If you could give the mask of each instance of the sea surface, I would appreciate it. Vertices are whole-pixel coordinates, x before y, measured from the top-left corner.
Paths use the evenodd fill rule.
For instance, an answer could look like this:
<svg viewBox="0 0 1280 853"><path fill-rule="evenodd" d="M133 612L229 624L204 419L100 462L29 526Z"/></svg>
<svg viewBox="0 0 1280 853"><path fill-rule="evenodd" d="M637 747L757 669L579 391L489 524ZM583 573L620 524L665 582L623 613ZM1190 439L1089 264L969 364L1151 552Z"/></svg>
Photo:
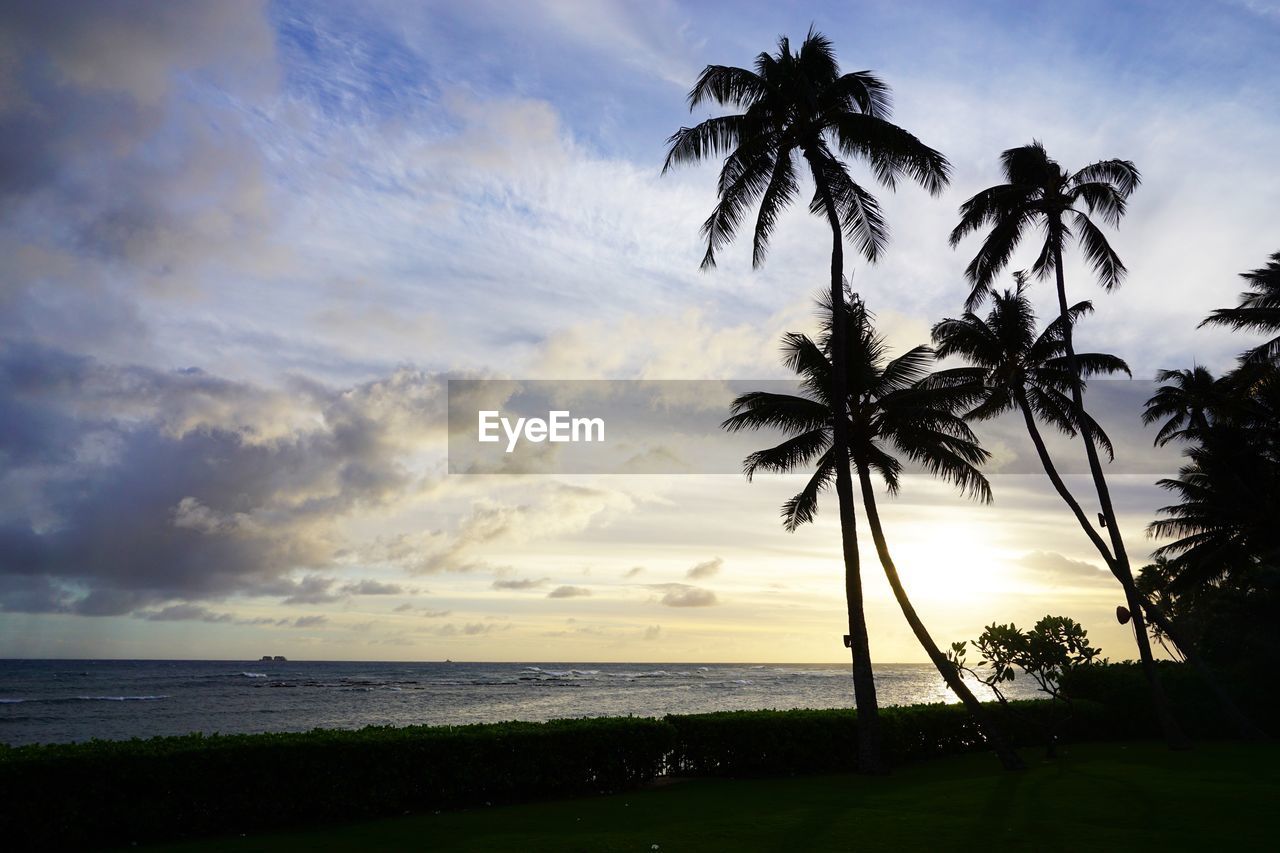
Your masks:
<svg viewBox="0 0 1280 853"><path fill-rule="evenodd" d="M311 662L48 660L0 660L0 741L11 745L184 734L303 731L315 728L357 728L369 725L453 724L613 715L655 716L724 710L852 707L852 686L847 664L683 664ZM880 705L957 701L930 664L878 665L875 673ZM1031 683L1014 682L1011 697L1039 697ZM975 685L979 698L991 698L987 687Z"/></svg>

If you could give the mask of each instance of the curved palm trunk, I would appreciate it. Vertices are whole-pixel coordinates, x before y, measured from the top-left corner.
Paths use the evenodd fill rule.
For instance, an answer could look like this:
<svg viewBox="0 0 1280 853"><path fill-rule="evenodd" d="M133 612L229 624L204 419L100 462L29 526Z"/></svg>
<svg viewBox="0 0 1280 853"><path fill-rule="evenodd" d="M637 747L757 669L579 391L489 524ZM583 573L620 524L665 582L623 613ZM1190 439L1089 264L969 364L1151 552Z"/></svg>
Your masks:
<svg viewBox="0 0 1280 853"><path fill-rule="evenodd" d="M1157 718L1168 746L1176 750L1191 748L1189 742L1172 713L1152 654L1143 608L1144 597L1137 591L1105 477L1091 430L1082 422L1080 431L1092 477L1109 534L1114 558L1112 569L1124 589L1143 670L1150 687ZM1084 413L1080 374L1073 343L1073 330L1066 296L1059 229L1054 250L1057 291L1065 351L1072 376L1072 398L1077 411Z"/></svg>
<svg viewBox="0 0 1280 853"><path fill-rule="evenodd" d="M849 462L848 426L845 417L835 417L833 424L833 449L835 453L836 483L845 574L845 589L848 617L848 644L851 654L852 676L857 714L857 765L860 773L879 774L885 772L882 754L882 738L864 609L857 538L855 508ZM848 400L847 349L844 310L842 234L838 217L830 192L816 164L810 159L813 175L825 204L827 216L832 229L831 282L831 299L833 310L832 341L832 401Z"/></svg>
<svg viewBox="0 0 1280 853"><path fill-rule="evenodd" d="M1134 592L1151 621L1170 638L1213 691L1229 721L1241 736L1247 739L1266 739L1266 734L1244 714L1210 668L1194 649L1180 641L1180 635L1161 608L1134 588ZM1070 509L1114 576L1128 589L1132 582L1126 583L1114 557L1087 517L1059 474L1036 424L1035 419L1024 396L1019 394L1018 401L1027 429L1045 472L1057 492Z"/></svg>
<svg viewBox="0 0 1280 853"><path fill-rule="evenodd" d="M866 466L858 465L858 472L863 498L863 504L878 555L895 597L914 634L947 684L962 701L1006 770L1025 770L1025 765L1003 731L963 681L957 669L939 649L916 612L903 586L889 551L878 513L873 486Z"/></svg>

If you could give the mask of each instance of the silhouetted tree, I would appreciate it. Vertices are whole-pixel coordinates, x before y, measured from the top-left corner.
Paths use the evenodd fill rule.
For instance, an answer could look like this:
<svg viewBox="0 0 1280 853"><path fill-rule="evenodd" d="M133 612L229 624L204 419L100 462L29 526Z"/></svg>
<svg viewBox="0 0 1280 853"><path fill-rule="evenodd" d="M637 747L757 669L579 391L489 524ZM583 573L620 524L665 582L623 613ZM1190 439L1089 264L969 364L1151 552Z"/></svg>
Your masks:
<svg viewBox="0 0 1280 853"><path fill-rule="evenodd" d="M1030 271L1040 279L1055 274L1065 359L1073 379L1070 388L1074 409L1084 413L1081 370L1074 348L1071 319L1063 268L1063 253L1068 243L1075 239L1105 289L1115 289L1127 270L1092 216L1116 227L1124 214L1129 196L1140 183L1140 173L1131 161L1114 159L1099 161L1072 173L1050 158L1039 141L1004 151L1001 158L1005 182L978 193L960 206L961 221L952 231L950 242L955 247L967 234L989 228L979 251L965 270L972 287L965 309L973 310L987 297L993 283L1028 230L1038 228L1045 237ZM1186 748L1189 744L1171 712L1153 657L1143 609L1144 599L1138 593L1098 451L1097 438L1087 421L1079 420L1080 434L1110 541L1114 572L1123 585L1133 621L1134 635L1162 731L1171 748Z"/></svg>
<svg viewBox="0 0 1280 853"><path fill-rule="evenodd" d="M1157 624L1163 638L1171 640L1194 663L1201 652L1223 667L1239 667L1243 661L1269 661L1280 649L1280 469L1280 369L1244 355L1240 366L1218 379L1195 386L1210 393L1189 395L1185 379L1188 371L1165 371L1166 383L1148 403L1147 419L1169 418L1162 433L1184 442L1187 461L1176 477L1160 480L1158 485L1176 495L1176 502L1157 510L1161 517L1148 527L1151 535L1169 540L1155 551L1158 560L1141 571L1138 584L1170 614L1171 625ZM1167 429L1183 420L1192 425L1181 429Z"/></svg>
<svg viewBox="0 0 1280 853"><path fill-rule="evenodd" d="M1184 453L1188 461L1174 478L1162 479L1158 484L1178 497L1178 501L1157 511L1165 517L1150 524L1152 535L1172 540L1156 550L1170 588L1176 590L1216 583L1234 574L1248 573L1263 566L1280 567L1280 434L1280 368L1244 361L1239 368L1214 381L1203 380L1197 387L1205 392L1193 397L1187 393L1186 371L1163 371L1167 381L1148 402L1144 418L1150 421L1169 416L1161 433L1186 442ZM1173 424L1194 419L1192 428L1170 429ZM1183 416L1184 411L1194 409L1194 415Z"/></svg>
<svg viewBox="0 0 1280 853"><path fill-rule="evenodd" d="M967 673L990 688L1007 713L1011 710L1001 685L1015 680L1017 667L1032 678L1043 692L1066 705L1067 717L1060 719L1051 711L1046 728L1047 758L1055 758L1061 726L1073 716L1074 704L1070 695L1062 687L1063 678L1075 670L1091 665L1102 651L1090 646L1084 627L1070 617L1046 615L1025 633L1012 624L990 624L976 640L952 643L947 658L963 673ZM980 654L980 659L973 667L967 663L967 646L971 646Z"/></svg>
<svg viewBox="0 0 1280 853"><path fill-rule="evenodd" d="M759 53L753 70L723 65L707 65L688 95L690 111L710 102L741 111L708 119L694 126L681 128L670 139L664 168L724 157L717 188L718 202L701 229L708 242L702 267L714 267L716 251L731 241L748 210L758 206L753 235L753 265L761 265L780 212L798 198L803 160L816 188L808 209L826 219L832 232L830 301L838 307L843 299L843 239L846 235L870 262L879 258L889 235L876 198L853 179L842 157L865 162L879 182L892 189L900 177L909 177L936 195L947 184L949 165L944 157L890 120L890 89L870 70L842 74L829 39L811 28L798 51L782 36L776 54ZM840 510L853 679L859 722L859 767L867 773L881 770L879 720L862 600L852 486L847 464L837 465L836 486ZM833 399L847 398L843 359L831 376ZM848 454L843 422L836 420L834 453L843 460ZM839 311L832 346L838 354L845 350Z"/></svg>
<svg viewBox="0 0 1280 853"><path fill-rule="evenodd" d="M1267 332L1280 332L1280 252L1272 254L1266 266L1240 275L1249 283L1249 289L1241 294L1238 307L1214 310L1200 325L1223 325L1236 330L1247 330ZM1246 352L1241 358L1247 363L1275 362L1280 359L1280 334L1263 344Z"/></svg>
<svg viewBox="0 0 1280 853"><path fill-rule="evenodd" d="M892 494L898 492L904 458L983 501L990 501L989 485L977 466L989 456L958 412L971 397L971 389L923 384L934 355L929 348L920 345L891 360L862 302L855 297L841 305L849 335L846 355L850 394L842 405L831 398L833 363L831 305L824 302L824 333L817 343L803 334L787 333L783 347L786 365L800 376L803 396L759 392L742 395L733 402L733 415L722 425L729 430L779 429L789 437L779 445L748 455L744 467L749 479L758 471L787 472L812 465L815 470L803 490L783 506L784 523L789 531L815 518L819 493L828 486L844 462L834 451L836 412L842 412L847 425L852 462L861 486L863 505L877 553L895 597L916 638L947 683L964 703L1008 770L1024 766L1004 734L963 681L960 673L935 643L910 600L893 561L878 511L872 474L881 478Z"/></svg>
<svg viewBox="0 0 1280 853"><path fill-rule="evenodd" d="M1230 405L1230 393L1221 379L1216 378L1205 367L1197 366L1184 370L1159 370L1155 380L1161 384L1155 395L1146 402L1142 418L1145 426L1164 419L1155 439L1156 446L1163 446L1174 440L1192 439L1203 435L1208 426L1208 415L1211 410Z"/></svg>
<svg viewBox="0 0 1280 853"><path fill-rule="evenodd" d="M1120 578L1115 557L1061 476L1037 424L1042 423L1073 437L1087 424L1099 448L1112 458L1112 446L1103 429L1083 410L1076 408L1069 394L1075 377L1067 362L1060 316L1037 335L1036 313L1025 295L1025 277L1017 273L1017 289L992 293L992 305L985 319L969 311L959 319L945 319L933 327L933 339L939 358L958 356L971 366L935 372L928 381L956 386L971 384L983 389L967 418L985 420L1017 409L1049 480L1111 572ZM1172 419L1160 436L1183 435L1179 427L1189 421L1204 422L1205 395L1219 401L1226 398L1207 375L1169 372L1178 387L1160 389L1147 412L1163 412ZM1160 638L1180 638L1179 650L1213 688L1227 714L1240 733L1253 738L1261 732L1244 715L1197 652L1194 642L1173 624L1170 615L1140 589L1139 597ZM1130 372L1125 362L1116 356L1100 353L1076 353L1080 378ZM1071 307L1072 324L1092 312L1092 304L1086 300ZM1159 418L1152 414L1147 423Z"/></svg>
<svg viewBox="0 0 1280 853"><path fill-rule="evenodd" d="M1046 475L1110 568L1114 562L1113 555L1061 477L1039 429L1039 421L1071 437L1078 434L1083 423L1087 423L1096 444L1112 457L1112 446L1104 431L1087 413L1076 407L1070 394L1077 377L1130 372L1126 363L1116 356L1100 353L1076 353L1074 371L1066 356L1064 325L1059 317L1038 334L1036 313L1025 295L1025 277L1019 274L1016 289L992 293L992 305L985 319L968 310L959 318L947 318L933 326L932 335L938 358L961 357L969 366L935 372L928 382L956 387L973 386L977 391L976 402L965 418L984 421L1014 410L1020 414ZM1069 309L1072 322L1093 311L1091 302L1081 301Z"/></svg>

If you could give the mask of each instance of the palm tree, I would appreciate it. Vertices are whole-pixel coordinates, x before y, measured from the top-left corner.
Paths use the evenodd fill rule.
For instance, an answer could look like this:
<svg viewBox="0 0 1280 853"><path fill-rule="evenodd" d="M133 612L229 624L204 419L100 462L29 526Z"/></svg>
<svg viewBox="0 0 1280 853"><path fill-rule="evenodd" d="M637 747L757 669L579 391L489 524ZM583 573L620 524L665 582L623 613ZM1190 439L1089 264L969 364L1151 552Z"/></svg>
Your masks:
<svg viewBox="0 0 1280 853"><path fill-rule="evenodd" d="M955 413L971 396L970 389L922 385L934 353L922 345L890 360L862 302L855 297L850 304L841 304L849 334L848 360L849 396L844 405L836 405L831 396L833 318L830 303L823 300L824 334L816 343L806 335L790 333L784 337L785 364L800 376L804 397L760 392L744 394L732 403L732 416L722 424L728 431L768 428L783 430L789 437L779 445L749 455L743 467L749 480L758 471L787 472L812 464L815 470L803 490L783 506L784 524L789 531L815 518L819 493L829 485L843 462L834 451L836 412L843 412L847 423L853 466L860 482L864 508L878 556L897 601L913 632L950 688L960 697L1008 770L1024 766L1005 736L964 682L959 671L939 649L911 603L892 558L878 512L872 474L880 476L892 495L899 490L903 457L982 501L991 501L989 485L977 466L988 457L963 419Z"/></svg>
<svg viewBox="0 0 1280 853"><path fill-rule="evenodd" d="M1091 216L1097 215L1106 223L1117 227L1127 207L1127 199L1140 183L1140 173L1131 161L1114 159L1095 162L1072 174L1050 158L1042 144L1037 142L1004 151L1001 158L1005 182L982 191L960 206L961 220L949 237L953 248L968 234L990 226L981 248L965 270L972 287L965 309L971 311L983 301L1028 229L1038 227L1046 236L1031 270L1039 279L1055 274L1064 354L1071 377L1070 390L1074 411L1084 413L1081 368L1074 349L1071 314L1066 292L1062 258L1067 243L1074 237L1106 291L1120 285L1126 271L1123 263ZM1117 577L1122 583L1133 622L1135 639L1165 739L1171 748L1182 749L1189 745L1171 712L1154 661L1143 612L1144 598L1138 593L1097 448L1098 437L1088 421L1080 419L1080 433L1114 557Z"/></svg>
<svg viewBox="0 0 1280 853"><path fill-rule="evenodd" d="M1100 353L1076 353L1079 374L1073 372L1065 356L1064 325L1058 318L1037 335L1037 317L1025 294L1026 278L1019 272L1016 289L992 294L992 306L985 319L968 310L959 319L947 318L933 326L932 336L938 358L961 356L970 366L939 371L929 378L930 384L981 389L966 419L987 420L1011 411L1019 412L1048 478L1110 568L1115 563L1110 551L1063 480L1040 432L1038 420L1074 438L1086 422L1098 445L1112 457L1112 447L1103 429L1085 412L1076 408L1069 394L1076 377L1130 372L1126 363L1116 356ZM1072 323L1093 310L1091 303L1083 300L1070 308Z"/></svg>
<svg viewBox="0 0 1280 853"><path fill-rule="evenodd" d="M1280 251L1271 255L1266 266L1240 275L1249 283L1250 289L1240 295L1239 307L1215 310L1199 325L1224 325L1236 330L1248 330L1268 332L1280 332ZM1247 362L1255 363L1280 360L1280 334L1269 341L1246 352L1241 359Z"/></svg>
<svg viewBox="0 0 1280 853"><path fill-rule="evenodd" d="M830 40L811 28L799 50L793 51L787 37L780 37L776 54L759 53L753 70L712 64L703 70L687 98L691 111L709 102L740 111L710 118L672 134L663 170L712 158L724 158L717 187L718 202L701 229L707 241L702 267L714 267L716 252L732 240L749 208L758 205L753 234L753 266L762 264L779 214L798 197L802 159L816 188L808 209L827 220L832 234L830 301L838 307L843 299L843 239L847 236L867 260L875 262L884 250L889 233L875 197L855 181L841 157L865 161L878 181L892 190L904 175L936 195L948 182L949 165L945 157L890 121L890 88L871 71L841 73ZM865 772L880 772L879 720L862 600L852 485L847 466L848 444L843 419L835 422L836 486L840 512L852 670L860 740L859 767ZM831 378L833 399L847 399L844 359L838 357ZM832 350L844 353L843 312L837 311Z"/></svg>
<svg viewBox="0 0 1280 853"><path fill-rule="evenodd" d="M1211 412L1230 403L1230 394L1223 379L1215 378L1209 370L1197 365L1190 369L1157 371L1156 381L1163 384L1146 403L1142 417L1144 425L1150 425L1164 418L1154 442L1156 446L1164 446L1174 440L1192 440L1204 435L1209 428Z"/></svg>

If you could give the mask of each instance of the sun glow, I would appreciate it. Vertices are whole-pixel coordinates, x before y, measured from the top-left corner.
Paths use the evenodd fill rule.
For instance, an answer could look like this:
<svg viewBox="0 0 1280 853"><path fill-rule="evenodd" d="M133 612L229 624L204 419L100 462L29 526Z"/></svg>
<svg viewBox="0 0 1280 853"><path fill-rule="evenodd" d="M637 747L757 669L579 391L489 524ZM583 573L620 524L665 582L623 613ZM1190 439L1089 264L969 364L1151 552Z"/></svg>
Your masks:
<svg viewBox="0 0 1280 853"><path fill-rule="evenodd" d="M1008 580L1007 556L983 539L980 529L965 523L928 521L916 523L898 532L890 544L899 575L910 596L917 601L941 600L957 604L966 604L980 601L992 591L1001 588Z"/></svg>

